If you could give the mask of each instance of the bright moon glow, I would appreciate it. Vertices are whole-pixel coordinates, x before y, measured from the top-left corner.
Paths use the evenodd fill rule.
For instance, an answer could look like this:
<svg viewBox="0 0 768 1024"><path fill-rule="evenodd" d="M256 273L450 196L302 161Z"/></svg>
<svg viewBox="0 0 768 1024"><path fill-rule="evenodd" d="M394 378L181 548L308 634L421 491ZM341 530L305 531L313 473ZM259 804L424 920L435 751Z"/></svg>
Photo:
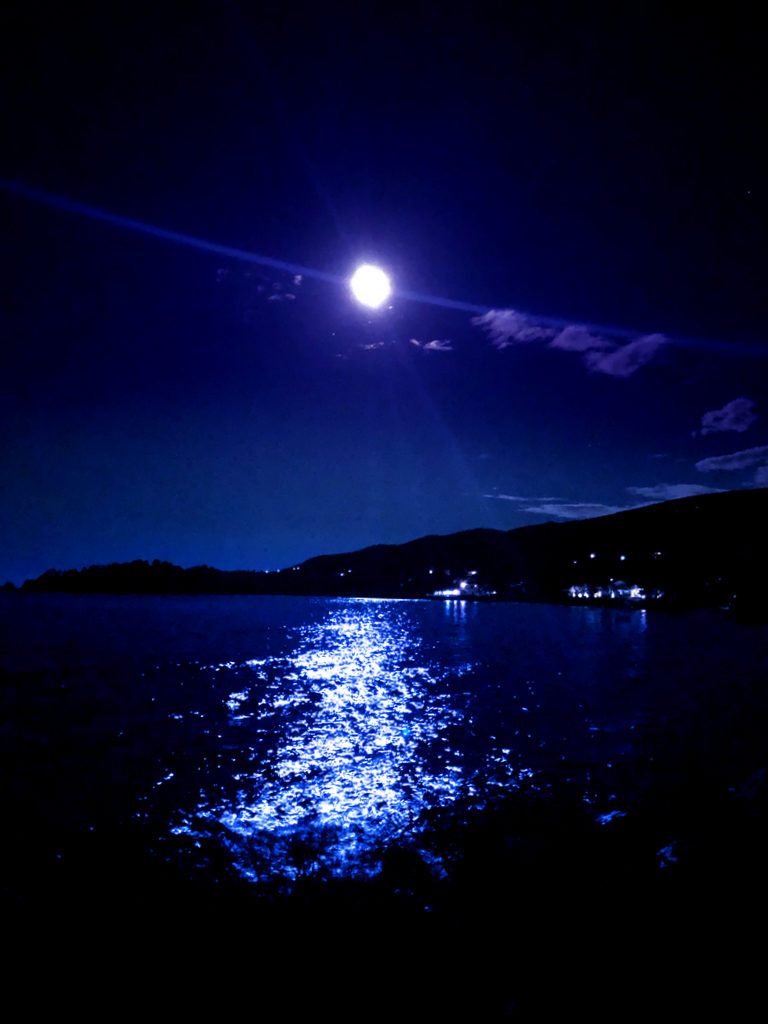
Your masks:
<svg viewBox="0 0 768 1024"><path fill-rule="evenodd" d="M350 286L353 294L357 301L366 306L373 308L378 308L388 299L392 291L391 285L388 276L378 267L364 263L356 270L350 281Z"/></svg>

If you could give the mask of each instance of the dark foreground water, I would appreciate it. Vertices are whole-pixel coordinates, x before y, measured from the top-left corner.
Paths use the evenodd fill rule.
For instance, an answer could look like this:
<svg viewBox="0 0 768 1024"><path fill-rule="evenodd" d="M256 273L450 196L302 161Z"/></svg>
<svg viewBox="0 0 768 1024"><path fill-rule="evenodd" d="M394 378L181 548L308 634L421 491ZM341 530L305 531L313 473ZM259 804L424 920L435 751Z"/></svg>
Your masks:
<svg viewBox="0 0 768 1024"><path fill-rule="evenodd" d="M534 605L261 597L115 597L0 594L5 842L2 892L13 907L59 905L63 892L75 907L158 891L210 893L225 884L242 899L301 901L303 915L320 901L325 928L329 915L364 905L409 921L435 913L466 939L468 929L485 929L500 907L519 941L574 892L612 904L681 876L723 893L753 870L765 801L768 629L726 621L713 615ZM500 1005L521 1006L503 987ZM738 899L758 898L751 881Z"/></svg>

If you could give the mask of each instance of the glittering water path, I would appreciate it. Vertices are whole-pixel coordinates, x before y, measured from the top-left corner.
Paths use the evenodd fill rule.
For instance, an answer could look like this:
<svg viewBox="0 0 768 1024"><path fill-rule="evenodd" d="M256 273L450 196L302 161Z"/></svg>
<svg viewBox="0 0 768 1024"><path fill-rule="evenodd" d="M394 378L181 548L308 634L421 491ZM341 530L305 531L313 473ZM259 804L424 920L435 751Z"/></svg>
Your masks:
<svg viewBox="0 0 768 1024"><path fill-rule="evenodd" d="M348 873L370 868L385 843L414 834L422 812L473 793L473 769L467 767L467 751L454 743L456 732L467 728L467 692L459 692L456 684L473 665L457 665L447 674L428 656L405 605L377 602L349 602L333 606L324 620L303 630L297 649L285 656L212 667L237 673L237 689L225 696L230 725L239 732L239 747L248 751L251 760L233 774L238 786L235 797L222 801L205 792L198 806L175 829L176 833L194 833L214 821L225 828L233 848L285 841L295 843L297 836L334 871ZM516 773L507 757L511 751L488 750L485 758L503 763L506 781L513 784ZM259 756L254 740L274 744Z"/></svg>
<svg viewBox="0 0 768 1024"><path fill-rule="evenodd" d="M395 842L411 845L428 861L435 811L464 814L524 785L533 795L563 783L597 823L618 820L649 781L666 786L662 756L684 751L685 766L696 764L731 786L755 770L743 732L765 712L768 629L727 622L715 616L536 605L262 597L118 597L0 594L0 664L6 726L2 734L10 806L24 841L14 867L38 878L70 857L75 864L102 834L105 847L123 849L123 836L138 826L140 839L186 872L230 870L258 880L294 878L297 874L364 875L377 872L383 850Z"/></svg>

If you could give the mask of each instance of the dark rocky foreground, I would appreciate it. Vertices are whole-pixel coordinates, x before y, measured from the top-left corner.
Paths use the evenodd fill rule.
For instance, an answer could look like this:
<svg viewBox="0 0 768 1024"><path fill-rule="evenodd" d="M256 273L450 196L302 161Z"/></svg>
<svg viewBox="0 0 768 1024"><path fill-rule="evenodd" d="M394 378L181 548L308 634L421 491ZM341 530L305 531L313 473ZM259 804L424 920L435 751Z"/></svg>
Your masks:
<svg viewBox="0 0 768 1024"><path fill-rule="evenodd" d="M507 807L481 821L441 832L440 841L453 844L456 858L448 880L436 883L415 850L387 850L381 875L370 883L305 878L284 891L254 892L248 885L225 877L185 880L170 867L147 860L136 837L117 834L79 852L79 863L57 880L43 879L36 894L4 915L18 955L61 990L94 989L107 977L116 994L156 1007L167 998L169 1011L236 1008L244 990L261 1013L295 1012L312 1019L327 1009L348 1020L378 1012L425 1019L550 1019L587 1013L592 1020L652 1018L670 1021L716 1007L738 1020L761 988L763 961L759 930L765 907L762 873L766 853L756 823L722 803L707 807L707 819L676 848L679 862L660 868L654 833L670 812L666 806L645 805L632 822L603 831L599 837L568 800L542 807Z"/></svg>
<svg viewBox="0 0 768 1024"><path fill-rule="evenodd" d="M646 761L624 764L625 814L600 823L582 787L540 778L479 810L460 806L432 814L419 843L381 850L381 872L367 882L325 876L321 847L296 843L290 870L274 871L256 885L238 878L218 837L199 843L158 837L150 823L126 815L151 769L143 746L107 741L111 712L84 686L75 700L60 705L42 677L4 679L4 703L16 722L3 749L4 826L2 888L6 934L14 938L7 979L41 1010L74 1004L102 1016L118 1006L143 1015L247 1013L254 1017L369 1019L381 1016L421 1020L685 1019L707 1012L744 1020L750 1001L760 997L764 954L761 934L766 908L768 766L765 759L766 703L757 692L750 711L696 730L672 731L649 769ZM22 697L34 683L35 701Z"/></svg>
<svg viewBox="0 0 768 1024"><path fill-rule="evenodd" d="M744 781L750 795L731 797L690 787L648 795L628 818L600 829L569 794L527 800L524 795L470 821L446 821L436 831L432 843L451 852L449 878L436 881L415 849L384 850L382 874L370 882L322 879L306 864L306 875L290 885L278 880L259 889L228 876L216 850L198 851L206 869L192 881L172 858L169 864L147 855L141 834L116 830L70 851L74 864L39 879L34 891L13 899L4 916L22 965L55 986L57 1003L64 992L94 995L104 981L124 1000L167 1012L222 1012L252 1001L255 1014L295 1013L313 1020L327 1011L349 1020L381 1013L414 1019L511 1019L536 1021L586 1014L593 1020L636 1019L674 1020L714 1009L738 1020L761 990L764 960L760 932L765 910L764 780L757 776ZM667 846L666 862L658 846L672 835L682 837Z"/></svg>

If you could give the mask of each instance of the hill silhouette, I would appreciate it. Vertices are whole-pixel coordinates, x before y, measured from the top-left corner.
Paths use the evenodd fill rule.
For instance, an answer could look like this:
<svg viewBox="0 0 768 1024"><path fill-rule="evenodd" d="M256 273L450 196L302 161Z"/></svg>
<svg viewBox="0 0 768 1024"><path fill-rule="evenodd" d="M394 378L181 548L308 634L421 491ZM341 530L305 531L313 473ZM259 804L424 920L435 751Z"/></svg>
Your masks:
<svg viewBox="0 0 768 1024"><path fill-rule="evenodd" d="M594 603L627 598L632 589L635 601L690 607L728 607L745 613L766 610L768 488L703 495L645 506L598 518L562 523L548 523L511 530L477 529L446 535L429 535L400 545L377 545L357 551L313 557L296 566L272 572L225 571L205 566L184 569L163 561L138 561L62 571L50 570L20 589L35 592L191 594L288 594L376 597L425 597L448 591L458 597L540 601L590 600Z"/></svg>

